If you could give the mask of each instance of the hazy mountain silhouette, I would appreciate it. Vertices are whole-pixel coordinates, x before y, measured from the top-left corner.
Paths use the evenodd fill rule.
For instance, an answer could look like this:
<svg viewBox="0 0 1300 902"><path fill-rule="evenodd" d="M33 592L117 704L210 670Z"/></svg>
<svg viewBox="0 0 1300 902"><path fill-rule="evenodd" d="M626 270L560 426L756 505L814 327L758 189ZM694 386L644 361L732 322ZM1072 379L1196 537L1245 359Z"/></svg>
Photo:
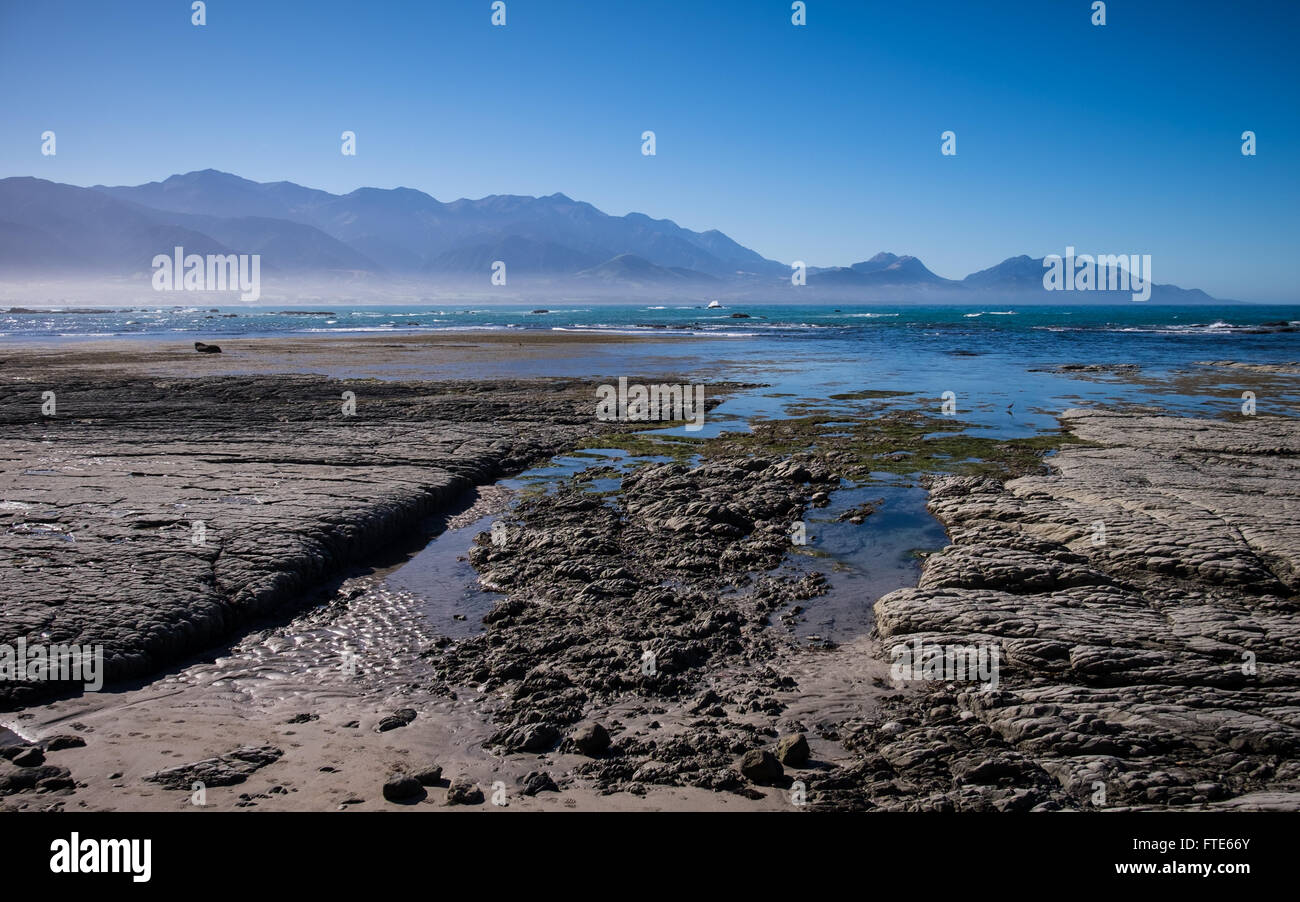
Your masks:
<svg viewBox="0 0 1300 902"><path fill-rule="evenodd" d="M1027 302L1079 301L1081 296L1043 290L1043 260L1020 255L956 281L937 276L916 257L885 252L846 267L809 268L806 287L792 287L788 265L767 259L716 230L697 232L637 212L615 217L560 193L542 197L503 195L443 202L412 188L361 188L342 196L285 181L260 183L208 168L137 186L77 187L30 177L0 179L0 275L52 277L148 273L153 258L181 245L187 253L261 254L264 273L350 278L443 279L487 286L494 262L504 261L509 276L539 279L553 286L702 290L786 300L976 301L997 298ZM1204 292L1157 284L1151 300L1185 303L1212 302ZM1116 300L1122 292L1093 292L1085 297Z"/></svg>
<svg viewBox="0 0 1300 902"><path fill-rule="evenodd" d="M481 244L459 246L439 254L426 265L426 270L435 273L481 274L490 272L494 263L501 261L507 264L507 275L544 275L571 274L601 262L597 258L553 242L535 240L516 235L500 236L484 236L492 239Z"/></svg>
<svg viewBox="0 0 1300 902"><path fill-rule="evenodd" d="M939 286L955 284L934 274L917 258L910 256L901 256L883 251L868 260L845 267L820 270L809 275L808 281L810 285L845 287L908 286Z"/></svg>
<svg viewBox="0 0 1300 902"><path fill-rule="evenodd" d="M66 274L125 273L149 270L153 257L181 244L189 252L201 254L233 252L227 246L207 234L185 227L175 217L123 202L90 189L58 184L30 177L0 179L0 268L9 273L51 275Z"/></svg>
<svg viewBox="0 0 1300 902"><path fill-rule="evenodd" d="M680 267L661 267L641 257L631 254L622 254L597 266L577 273L577 278L645 286L683 286L691 284L702 286L716 284L720 281L715 277L698 271Z"/></svg>
<svg viewBox="0 0 1300 902"><path fill-rule="evenodd" d="M286 182L259 183L214 170L202 170L135 187L95 187L97 192L157 210L220 217L269 217L312 226L341 241L390 272L463 271L464 261L478 258L478 249L524 238L530 247L552 246L546 271L560 272L561 246L572 252L572 273L624 253L633 253L663 267L681 267L724 277L743 271L774 275L789 272L785 265L764 258L717 231L699 233L635 212L619 218L558 193L544 197L501 195L443 203L422 192L406 188L388 189L362 188L345 195L335 195Z"/></svg>

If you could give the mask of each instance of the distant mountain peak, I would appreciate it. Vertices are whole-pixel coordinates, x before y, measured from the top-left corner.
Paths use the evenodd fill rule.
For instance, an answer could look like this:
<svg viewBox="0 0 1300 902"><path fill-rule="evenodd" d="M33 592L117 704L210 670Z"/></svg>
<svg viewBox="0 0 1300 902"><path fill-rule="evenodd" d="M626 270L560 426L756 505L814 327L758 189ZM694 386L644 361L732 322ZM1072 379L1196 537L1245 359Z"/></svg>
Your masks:
<svg viewBox="0 0 1300 902"><path fill-rule="evenodd" d="M948 282L928 269L918 258L908 255L898 255L882 251L869 259L838 270L843 274L824 278L837 270L818 274L822 282L849 285L887 285L938 284Z"/></svg>
<svg viewBox="0 0 1300 902"><path fill-rule="evenodd" d="M261 184L252 180L230 173L212 168L200 170L194 170L186 173L171 175L160 184L176 184L199 183L251 186L257 186Z"/></svg>

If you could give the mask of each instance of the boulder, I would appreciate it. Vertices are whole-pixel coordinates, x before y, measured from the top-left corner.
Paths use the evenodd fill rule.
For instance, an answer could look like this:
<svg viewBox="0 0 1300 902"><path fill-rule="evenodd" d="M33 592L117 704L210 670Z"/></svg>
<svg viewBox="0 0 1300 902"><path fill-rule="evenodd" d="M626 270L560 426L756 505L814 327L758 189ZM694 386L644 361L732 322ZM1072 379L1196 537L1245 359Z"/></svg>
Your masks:
<svg viewBox="0 0 1300 902"><path fill-rule="evenodd" d="M57 751L72 748L84 747L87 743L82 737L70 734L58 734L43 741L44 748L48 751Z"/></svg>
<svg viewBox="0 0 1300 902"><path fill-rule="evenodd" d="M521 782L522 786L521 793L526 796L534 796L543 791L558 792L558 788L553 779L545 772L532 771L525 775Z"/></svg>
<svg viewBox="0 0 1300 902"><path fill-rule="evenodd" d="M437 765L430 765L417 771L413 775L422 786L429 786L438 785L442 779L442 768Z"/></svg>
<svg viewBox="0 0 1300 902"><path fill-rule="evenodd" d="M406 774L395 773L389 776L383 786L383 796L387 801L394 802L408 801L420 797L424 791L421 782L414 777Z"/></svg>
<svg viewBox="0 0 1300 902"><path fill-rule="evenodd" d="M597 757L605 752L610 744L610 737L606 729L600 723L592 722L580 726L571 737L574 745L580 753L588 757Z"/></svg>
<svg viewBox="0 0 1300 902"><path fill-rule="evenodd" d="M35 767L43 764L45 760L44 754L39 748L33 747L28 747L22 749L10 759L13 764L22 767Z"/></svg>
<svg viewBox="0 0 1300 902"><path fill-rule="evenodd" d="M775 756L782 764L793 767L802 767L808 762L810 755L810 750L804 733L796 733L784 737L776 744Z"/></svg>
<svg viewBox="0 0 1300 902"><path fill-rule="evenodd" d="M446 804L451 805L471 805L482 804L484 800L484 795L482 791L477 785L470 781L461 779L453 782L448 789Z"/></svg>
<svg viewBox="0 0 1300 902"><path fill-rule="evenodd" d="M736 765L741 774L754 783L767 784L774 782L784 776L784 770L781 764L773 754L766 750L755 749L748 752L740 758Z"/></svg>

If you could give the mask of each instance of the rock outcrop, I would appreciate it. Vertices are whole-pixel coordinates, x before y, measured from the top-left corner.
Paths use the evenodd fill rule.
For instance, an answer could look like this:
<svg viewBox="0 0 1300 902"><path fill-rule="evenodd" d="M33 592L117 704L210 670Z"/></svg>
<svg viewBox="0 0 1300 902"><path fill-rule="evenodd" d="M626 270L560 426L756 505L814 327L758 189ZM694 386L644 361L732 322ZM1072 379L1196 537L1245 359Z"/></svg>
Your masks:
<svg viewBox="0 0 1300 902"><path fill-rule="evenodd" d="M0 643L59 643L102 646L107 680L139 676L223 640L256 619L302 603L304 593L348 564L412 540L427 517L451 504L466 488L496 479L567 448L596 429L589 385L563 382L427 383L343 382L312 376L232 376L204 379L117 379L63 374L49 386L6 377L0 409L0 552L6 577L0 581ZM0 682L0 708L30 704L51 688L47 683ZM54 416L43 415L43 391L55 392Z"/></svg>
<svg viewBox="0 0 1300 902"><path fill-rule="evenodd" d="M892 592L875 603L877 629L886 655L896 646L998 648L1000 655L999 685L950 680L906 681L907 692L875 721L846 724L843 731L861 760L813 783L810 801L823 807L998 810L1205 804L1253 792L1300 807L1300 483L1300 420L1263 416L1220 421L1075 410L1062 418L1075 435L1097 446L1067 448L1052 460L1056 474L1001 482L977 477L943 477L934 484L929 508L948 526L953 545L926 560L919 587Z"/></svg>
<svg viewBox="0 0 1300 902"><path fill-rule="evenodd" d="M733 790L741 785L734 757L769 740L754 723L727 715L750 712L772 717L783 709L775 694L794 683L771 665L789 640L767 627L774 609L824 592L822 575L764 574L780 565L791 544L789 529L819 488L834 476L814 457L718 459L698 465L649 463L624 475L619 492L606 496L584 490L583 477L553 493L523 499L513 511L501 545L484 533L469 554L484 586L507 595L485 618L485 633L431 649L426 654L445 693L471 686L495 702L490 714L500 726L488 745L505 753L551 751L564 734L574 734L561 748L593 757L575 768L606 792L643 782ZM702 715L689 731L664 742L653 737L654 727L634 733L606 720L609 735L597 736L580 724L620 706L620 717L651 721L664 704L685 705L721 672L729 673L727 698L714 694L693 707Z"/></svg>

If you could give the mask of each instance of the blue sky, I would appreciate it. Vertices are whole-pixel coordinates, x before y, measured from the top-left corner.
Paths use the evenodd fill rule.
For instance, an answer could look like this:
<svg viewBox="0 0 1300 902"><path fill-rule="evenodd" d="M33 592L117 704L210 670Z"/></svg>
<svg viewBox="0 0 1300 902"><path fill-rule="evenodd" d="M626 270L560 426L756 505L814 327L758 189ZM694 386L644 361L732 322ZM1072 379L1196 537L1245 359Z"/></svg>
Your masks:
<svg viewBox="0 0 1300 902"><path fill-rule="evenodd" d="M699 230L717 228L771 258L843 266L883 250L918 255L938 274L956 278L1018 253L1150 253L1155 279L1249 300L1293 301L1295 242L1300 235L1300 2L1115 0L1107 4L1107 26L1091 26L1091 0L808 1L808 26L792 26L789 0L507 0L507 26L490 26L490 0L347 3L209 1L205 28L190 25L190 0L136 0L120 4L0 0L0 176L32 175L75 184L135 184L210 166L262 181L285 179L341 193L363 185L416 187L444 200L497 193L566 194L616 214L639 211ZM40 156L40 133L50 128L58 135L58 156ZM340 154L342 131L357 132L358 156ZM939 154L943 130L957 132L957 156ZM1242 156L1240 134L1257 132L1258 156ZM657 132L657 156L642 157L640 134Z"/></svg>

